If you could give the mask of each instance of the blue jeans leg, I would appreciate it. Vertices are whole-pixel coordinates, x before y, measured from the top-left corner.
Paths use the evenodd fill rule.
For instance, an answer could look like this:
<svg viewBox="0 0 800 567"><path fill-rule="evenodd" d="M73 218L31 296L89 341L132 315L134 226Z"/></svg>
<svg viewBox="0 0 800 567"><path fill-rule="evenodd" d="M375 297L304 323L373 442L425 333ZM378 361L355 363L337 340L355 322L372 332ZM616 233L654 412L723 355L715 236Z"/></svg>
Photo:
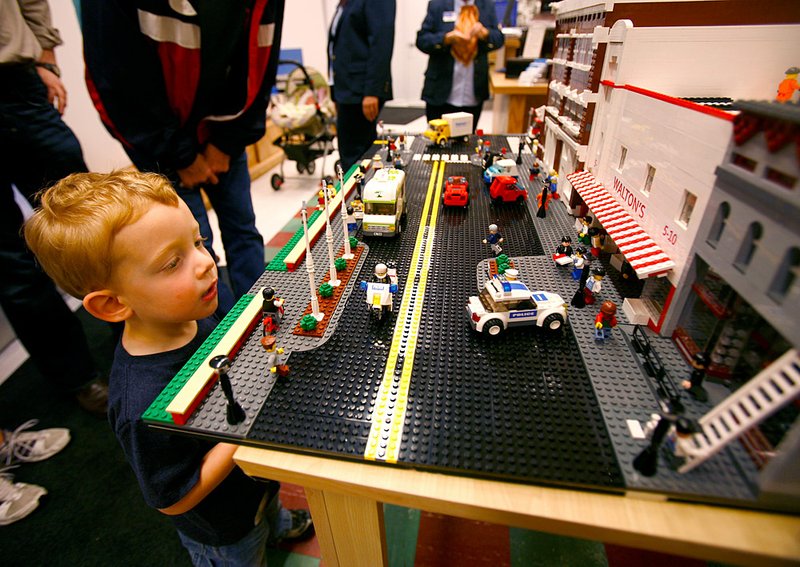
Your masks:
<svg viewBox="0 0 800 567"><path fill-rule="evenodd" d="M214 236L209 221L207 212L199 189L190 189L184 188L176 179L171 179L172 183L178 194L187 205L192 213L199 226L201 235L205 240L204 245L216 263L218 259L213 249ZM221 315L226 314L233 306L235 302L234 295L230 288L220 280L218 288L219 305L218 312Z"/></svg>
<svg viewBox="0 0 800 567"><path fill-rule="evenodd" d="M78 141L55 109L47 100L46 90L33 66L13 65L0 67L0 157L0 302L17 336L28 351L34 363L43 375L65 392L74 392L96 377L96 371L81 323L65 304L50 278L39 268L20 234L23 218L13 196L12 183L33 203L35 193L69 174L87 170Z"/></svg>
<svg viewBox="0 0 800 567"><path fill-rule="evenodd" d="M266 544L270 532L269 523L264 519L243 538L237 542L229 545L216 547L203 544L190 538L179 531L178 534L182 543L187 550L195 567L247 567L266 566Z"/></svg>
<svg viewBox="0 0 800 567"><path fill-rule="evenodd" d="M219 176L219 185L204 188L217 214L223 244L225 251L229 273L234 293L237 298L247 293L265 270L265 255L263 238L256 227L255 218L251 195L251 185L246 155L243 151L240 155L231 157L229 171Z"/></svg>

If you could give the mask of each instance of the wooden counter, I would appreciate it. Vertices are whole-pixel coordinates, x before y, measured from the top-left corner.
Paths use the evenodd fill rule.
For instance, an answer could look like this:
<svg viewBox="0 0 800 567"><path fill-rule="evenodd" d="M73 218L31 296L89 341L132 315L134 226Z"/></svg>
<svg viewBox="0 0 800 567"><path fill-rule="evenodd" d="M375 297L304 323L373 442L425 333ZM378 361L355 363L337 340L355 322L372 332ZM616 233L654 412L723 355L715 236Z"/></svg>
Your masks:
<svg viewBox="0 0 800 567"><path fill-rule="evenodd" d="M502 72L490 71L490 91L493 95L493 134L516 133L523 133L527 125L530 108L545 104L546 100L548 83L539 83L532 85L521 85L517 79L507 79Z"/></svg>
<svg viewBox="0 0 800 567"><path fill-rule="evenodd" d="M721 562L759 566L796 564L800 559L800 517L695 504L671 502L432 473L398 467L356 462L249 447L239 447L234 458L247 474L301 485L305 488L325 564L329 567L374 566L387 565L382 502L477 520Z"/></svg>

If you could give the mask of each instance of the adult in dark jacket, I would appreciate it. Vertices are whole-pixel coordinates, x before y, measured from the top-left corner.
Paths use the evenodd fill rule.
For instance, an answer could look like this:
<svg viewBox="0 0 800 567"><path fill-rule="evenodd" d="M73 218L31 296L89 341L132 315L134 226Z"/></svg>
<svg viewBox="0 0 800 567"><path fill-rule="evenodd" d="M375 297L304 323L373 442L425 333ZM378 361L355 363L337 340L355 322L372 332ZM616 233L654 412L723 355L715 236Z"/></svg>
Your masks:
<svg viewBox="0 0 800 567"><path fill-rule="evenodd" d="M337 105L337 130L340 159L343 168L346 172L370 146L375 139L377 117L384 103L392 98L391 63L394 39L394 28L396 5L395 0L348 0L340 3L333 18L329 34L328 51L333 89L333 98Z"/></svg>
<svg viewBox="0 0 800 567"><path fill-rule="evenodd" d="M221 2L150 0L81 0L81 12L88 86L96 107L109 132L119 140L138 169L166 175L198 221L205 244L213 256L211 228L199 188L203 188L217 213L233 291L237 297L247 292L264 270L263 240L256 227L245 148L265 135L266 109L277 66L284 0L240 0ZM231 308L234 298L227 286L220 285L220 309Z"/></svg>
<svg viewBox="0 0 800 567"><path fill-rule="evenodd" d="M417 35L416 47L430 56L425 78L422 97L426 104L426 115L429 120L440 117L444 113L459 111L470 112L474 117L473 128L477 127L483 102L489 97L488 52L503 47L504 39L497 20L494 3L490 0L431 0L428 5L427 14Z"/></svg>

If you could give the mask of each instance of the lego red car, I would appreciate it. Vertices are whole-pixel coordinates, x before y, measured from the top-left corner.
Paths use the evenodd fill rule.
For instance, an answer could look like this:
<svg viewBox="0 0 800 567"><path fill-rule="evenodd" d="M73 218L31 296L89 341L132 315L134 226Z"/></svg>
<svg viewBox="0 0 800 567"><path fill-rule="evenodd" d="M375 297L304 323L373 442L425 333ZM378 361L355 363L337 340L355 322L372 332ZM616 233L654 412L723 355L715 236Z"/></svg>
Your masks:
<svg viewBox="0 0 800 567"><path fill-rule="evenodd" d="M505 202L514 202L521 205L529 197L526 189L518 184L518 180L514 177L510 176L501 175L494 178L490 187L490 197L495 204L501 204Z"/></svg>
<svg viewBox="0 0 800 567"><path fill-rule="evenodd" d="M467 179L462 176L449 176L446 181L443 199L444 205L449 206L456 206L467 207L469 203L469 188Z"/></svg>

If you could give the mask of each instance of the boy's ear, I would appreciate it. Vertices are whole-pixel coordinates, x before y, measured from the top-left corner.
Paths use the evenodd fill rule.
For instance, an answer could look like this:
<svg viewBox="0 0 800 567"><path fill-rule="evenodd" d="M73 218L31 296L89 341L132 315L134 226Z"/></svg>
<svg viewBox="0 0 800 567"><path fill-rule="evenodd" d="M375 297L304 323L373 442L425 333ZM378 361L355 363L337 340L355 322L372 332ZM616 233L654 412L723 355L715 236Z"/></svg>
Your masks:
<svg viewBox="0 0 800 567"><path fill-rule="evenodd" d="M109 322L122 322L129 318L133 311L126 305L120 302L116 295L109 290L92 291L84 297L83 302L84 307L90 314L99 319Z"/></svg>

